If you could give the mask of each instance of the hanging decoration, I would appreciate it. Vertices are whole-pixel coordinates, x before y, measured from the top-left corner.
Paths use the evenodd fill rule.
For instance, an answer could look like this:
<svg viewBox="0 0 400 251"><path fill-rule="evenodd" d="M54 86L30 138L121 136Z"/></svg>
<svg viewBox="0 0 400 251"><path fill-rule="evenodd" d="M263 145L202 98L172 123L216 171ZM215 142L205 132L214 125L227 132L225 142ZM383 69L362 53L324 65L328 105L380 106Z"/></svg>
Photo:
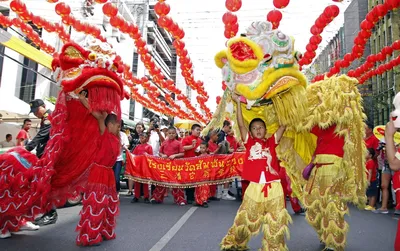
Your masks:
<svg viewBox="0 0 400 251"><path fill-rule="evenodd" d="M340 12L340 9L335 5L331 5L327 7L326 7L321 15L316 19L315 24L311 27L310 32L314 35L310 38L309 42L306 47L306 51L301 59L300 58L299 65L301 66L310 64L312 62L316 55L316 50L318 49L318 45L321 43L322 39L321 34L326 26L328 26L334 19L334 18L338 16Z"/></svg>
<svg viewBox="0 0 400 251"><path fill-rule="evenodd" d="M283 8L287 7L290 1L291 0L273 0L273 4L276 8L280 9L284 9Z"/></svg>
<svg viewBox="0 0 400 251"><path fill-rule="evenodd" d="M273 29L277 29L279 26L282 19L282 13L278 10L271 10L267 15L267 21L268 21L273 24Z"/></svg>

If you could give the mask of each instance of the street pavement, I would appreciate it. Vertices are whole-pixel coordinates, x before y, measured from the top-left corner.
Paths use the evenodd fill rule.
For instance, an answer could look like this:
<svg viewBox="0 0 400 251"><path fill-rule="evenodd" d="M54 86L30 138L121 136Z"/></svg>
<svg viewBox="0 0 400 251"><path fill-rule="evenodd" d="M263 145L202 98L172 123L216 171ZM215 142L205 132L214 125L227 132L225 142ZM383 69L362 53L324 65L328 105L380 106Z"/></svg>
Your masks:
<svg viewBox="0 0 400 251"><path fill-rule="evenodd" d="M211 202L209 208L201 208L190 206L179 206L172 204L172 195L168 196L164 204L154 205L141 203L130 204L131 197L120 195L120 214L117 227L117 240L103 242L100 246L83 248L75 245L75 228L79 219L80 206L58 209L59 218L56 224L45 226L35 232L23 231L13 234L12 238L0 240L0 250L4 251L25 250L33 251L38 250L72 251L85 249L90 250L108 250L117 251L121 250L146 251L218 251L221 240L232 223L240 202L236 201L221 201ZM392 251L393 247L398 217L394 217L393 214L383 215L351 208L351 217L347 217L350 227L346 251L373 251L377 250ZM293 222L290 226L290 232L291 238L287 242L289 250L300 251L317 251L323 249L313 229L308 225L303 216L294 215L289 205L289 210L292 215ZM249 245L252 251L261 247L261 234L251 240Z"/></svg>

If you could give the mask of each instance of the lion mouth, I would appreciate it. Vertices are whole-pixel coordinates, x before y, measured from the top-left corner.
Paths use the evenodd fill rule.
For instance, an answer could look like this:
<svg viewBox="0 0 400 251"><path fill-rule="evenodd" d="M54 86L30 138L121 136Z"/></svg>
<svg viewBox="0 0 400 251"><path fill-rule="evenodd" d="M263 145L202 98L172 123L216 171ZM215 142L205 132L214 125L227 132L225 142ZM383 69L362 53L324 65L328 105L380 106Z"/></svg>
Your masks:
<svg viewBox="0 0 400 251"><path fill-rule="evenodd" d="M300 81L297 78L289 76L284 76L279 79L269 87L263 97L265 99L270 99L274 96L276 95L280 95L290 90L291 87L298 85L300 85Z"/></svg>

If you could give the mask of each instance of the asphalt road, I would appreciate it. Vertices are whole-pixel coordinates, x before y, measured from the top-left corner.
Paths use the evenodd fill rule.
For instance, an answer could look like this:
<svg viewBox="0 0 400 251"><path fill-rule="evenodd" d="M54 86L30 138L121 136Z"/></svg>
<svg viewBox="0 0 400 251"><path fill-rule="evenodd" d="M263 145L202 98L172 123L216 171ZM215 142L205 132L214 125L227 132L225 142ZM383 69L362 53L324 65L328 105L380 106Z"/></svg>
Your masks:
<svg viewBox="0 0 400 251"><path fill-rule="evenodd" d="M171 194L163 204L155 205L139 203L131 204L130 197L121 195L120 215L118 219L117 234L117 240L103 242L100 246L83 248L75 245L76 234L74 230L79 219L80 206L58 209L59 218L56 224L46 226L35 232L24 231L13 234L12 238L0 240L0 250L43 250L68 251L85 249L90 250L110 250L117 251L122 250L145 251L219 251L219 243L232 223L237 209L240 204L236 201L225 201L211 202L209 208L200 208L189 206L180 207L172 204ZM351 251L358 251L362 250L371 251L380 250L389 251L393 250L393 246L398 218L392 214L384 215L378 215L371 212L363 211L351 208L351 217L347 217L350 225L350 231L348 235L348 244L346 250ZM287 243L290 250L301 251L313 251L322 250L317 237L312 228L308 225L303 216L294 215L289 205L289 209L292 214L293 223L290 227L291 238ZM250 250L257 250L261 245L261 234L250 241Z"/></svg>

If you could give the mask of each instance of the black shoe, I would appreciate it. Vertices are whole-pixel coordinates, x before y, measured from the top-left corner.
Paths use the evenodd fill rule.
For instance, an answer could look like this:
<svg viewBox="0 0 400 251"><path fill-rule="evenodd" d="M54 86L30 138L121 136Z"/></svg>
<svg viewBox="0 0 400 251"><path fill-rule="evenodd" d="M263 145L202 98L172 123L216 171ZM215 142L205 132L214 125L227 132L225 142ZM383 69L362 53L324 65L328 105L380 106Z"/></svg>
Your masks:
<svg viewBox="0 0 400 251"><path fill-rule="evenodd" d="M144 201L145 204L150 204L150 200L147 198L145 198Z"/></svg>
<svg viewBox="0 0 400 251"><path fill-rule="evenodd" d="M52 210L48 212L38 219L37 218L34 222L35 225L43 226L52 224L56 223L57 219L58 219L58 215L56 211L57 210L52 209Z"/></svg>
<svg viewBox="0 0 400 251"><path fill-rule="evenodd" d="M131 203L135 203L139 202L139 199L135 197L135 199L134 197L131 201Z"/></svg>
<svg viewBox="0 0 400 251"><path fill-rule="evenodd" d="M209 207L207 202L204 202L201 206L204 208L208 208Z"/></svg>
<svg viewBox="0 0 400 251"><path fill-rule="evenodd" d="M295 212L296 215L305 215L306 210L302 208L300 210Z"/></svg>
<svg viewBox="0 0 400 251"><path fill-rule="evenodd" d="M233 197L235 197L237 196L230 191L228 191L228 194Z"/></svg>
<svg viewBox="0 0 400 251"><path fill-rule="evenodd" d="M216 197L212 196L214 197L210 197L209 200L212 201L220 201L220 199Z"/></svg>
<svg viewBox="0 0 400 251"><path fill-rule="evenodd" d="M187 204L193 204L193 201L191 200L187 200Z"/></svg>

